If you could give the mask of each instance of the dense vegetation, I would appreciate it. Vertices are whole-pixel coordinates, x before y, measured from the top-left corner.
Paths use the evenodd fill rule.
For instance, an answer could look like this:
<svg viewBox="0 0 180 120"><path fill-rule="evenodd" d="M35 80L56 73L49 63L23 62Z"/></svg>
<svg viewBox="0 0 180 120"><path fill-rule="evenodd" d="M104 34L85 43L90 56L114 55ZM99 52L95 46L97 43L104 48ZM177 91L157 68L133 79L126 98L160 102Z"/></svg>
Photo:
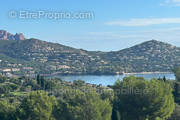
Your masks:
<svg viewBox="0 0 180 120"><path fill-rule="evenodd" d="M62 44L51 43L35 39L30 39L26 40L19 41L13 40L0 40L0 71L5 74L9 73L14 74L39 74L37 73L46 74L113 74L127 72L154 72L158 71L165 72L169 72L175 67L180 65L180 48L173 46L169 44L153 40L122 50L109 52L88 51L80 49L77 49L61 45Z"/></svg>
<svg viewBox="0 0 180 120"><path fill-rule="evenodd" d="M134 120L132 119L141 120L155 120L158 118L162 119L162 120L166 119L170 117L174 109L174 101L172 93L172 89L170 85L165 82L160 81L155 79L153 79L150 81L148 81L143 78L137 78L133 76L128 77L123 79L125 80L121 81L117 81L115 85L113 87L114 90L121 88L121 89L128 90L123 95L123 93L115 95L114 104L113 110L114 109L115 120L116 120L119 115L122 120Z"/></svg>
<svg viewBox="0 0 180 120"><path fill-rule="evenodd" d="M167 80L164 78L157 79L147 80L141 77L136 77L132 76L126 77L121 81L119 80L112 86L104 87L100 85L95 85L87 84L83 81L79 80L73 82L73 83L64 81L60 79L47 79L42 76L38 75L35 79L31 78L24 77L18 78L11 78L0 76L0 120L176 120L180 119L180 106L179 108L180 100L180 80L179 78L180 68L176 68L174 72L176 76L176 80Z"/></svg>

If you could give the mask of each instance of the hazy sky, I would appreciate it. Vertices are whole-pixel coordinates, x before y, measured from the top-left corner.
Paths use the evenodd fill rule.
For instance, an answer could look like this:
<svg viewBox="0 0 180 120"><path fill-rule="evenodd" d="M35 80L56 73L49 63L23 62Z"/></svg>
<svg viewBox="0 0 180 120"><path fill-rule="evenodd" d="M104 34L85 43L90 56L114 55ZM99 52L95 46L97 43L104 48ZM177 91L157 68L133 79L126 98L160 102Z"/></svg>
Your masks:
<svg viewBox="0 0 180 120"><path fill-rule="evenodd" d="M27 38L31 38L31 37L53 42L57 42L59 43L77 48L82 48L88 50L99 50L104 51L119 50L148 40L155 39L167 42L180 47L180 0L1 0L0 3L0 29L4 29L12 33L20 32L24 33ZM74 15L78 15L82 13L89 13L92 15L89 19L61 18L55 19L53 16L57 15L57 13L64 13ZM23 16L25 13L25 17Z"/></svg>

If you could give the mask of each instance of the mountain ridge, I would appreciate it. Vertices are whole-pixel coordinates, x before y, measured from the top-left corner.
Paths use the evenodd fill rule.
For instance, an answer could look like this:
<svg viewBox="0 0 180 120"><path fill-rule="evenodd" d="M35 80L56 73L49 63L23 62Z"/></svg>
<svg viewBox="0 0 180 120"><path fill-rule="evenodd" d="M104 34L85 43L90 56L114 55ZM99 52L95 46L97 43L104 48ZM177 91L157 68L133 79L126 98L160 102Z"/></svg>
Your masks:
<svg viewBox="0 0 180 120"><path fill-rule="evenodd" d="M32 38L34 39L16 40L0 40L0 72L7 74L39 74L37 73L46 74L95 74L102 75L123 73L140 72L169 72L175 67L180 66L180 48L167 43L161 42L162 41L153 40L147 41L129 48L124 49L117 51L106 52L98 51L89 51L81 49L77 49L72 47L62 45L58 43L53 43L40 40Z"/></svg>
<svg viewBox="0 0 180 120"><path fill-rule="evenodd" d="M0 40L25 40L25 38L23 34L21 33L17 33L14 35L10 33L5 30L0 30Z"/></svg>

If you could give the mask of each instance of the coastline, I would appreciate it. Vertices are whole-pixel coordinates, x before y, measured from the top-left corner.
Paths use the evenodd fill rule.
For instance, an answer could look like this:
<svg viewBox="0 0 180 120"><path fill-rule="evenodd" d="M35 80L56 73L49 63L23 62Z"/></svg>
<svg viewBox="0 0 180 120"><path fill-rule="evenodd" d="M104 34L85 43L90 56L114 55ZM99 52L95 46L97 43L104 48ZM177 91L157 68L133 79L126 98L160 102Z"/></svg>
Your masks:
<svg viewBox="0 0 180 120"><path fill-rule="evenodd" d="M122 72L124 73L120 73L108 74L79 74L81 73L75 74L76 73L70 74L61 74L57 73L47 74L39 74L45 77L59 76L63 75L61 76L68 76L75 75L73 76L86 75L90 75L88 76L94 75L101 76L116 75L132 75L143 74L141 75L150 74L173 74L173 72L136 72L128 73ZM21 77L22 76L35 77L38 75L36 74L28 74L24 75L12 75L14 76L18 77L16 76Z"/></svg>
<svg viewBox="0 0 180 120"><path fill-rule="evenodd" d="M130 75L133 74L131 75L136 74L173 74L173 72L135 72L133 73L123 73L123 75Z"/></svg>

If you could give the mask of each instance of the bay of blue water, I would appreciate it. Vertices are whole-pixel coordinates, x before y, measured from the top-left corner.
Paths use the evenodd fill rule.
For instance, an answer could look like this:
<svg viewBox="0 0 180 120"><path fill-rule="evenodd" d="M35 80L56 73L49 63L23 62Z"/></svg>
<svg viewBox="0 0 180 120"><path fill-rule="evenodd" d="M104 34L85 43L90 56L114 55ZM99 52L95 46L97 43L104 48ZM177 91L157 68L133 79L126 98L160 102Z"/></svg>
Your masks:
<svg viewBox="0 0 180 120"><path fill-rule="evenodd" d="M55 77L63 79L61 80L70 81L79 80L83 80L87 83L95 84L98 85L100 84L104 86L111 85L113 85L116 81L118 79L122 80L123 78L128 76L133 75L137 77L144 77L146 79L151 80L153 78L163 78L165 75L166 79L176 80L175 79L175 77L173 73L154 73L150 74L133 74L117 75L99 75L101 76L97 75L69 75L57 76L53 76Z"/></svg>

